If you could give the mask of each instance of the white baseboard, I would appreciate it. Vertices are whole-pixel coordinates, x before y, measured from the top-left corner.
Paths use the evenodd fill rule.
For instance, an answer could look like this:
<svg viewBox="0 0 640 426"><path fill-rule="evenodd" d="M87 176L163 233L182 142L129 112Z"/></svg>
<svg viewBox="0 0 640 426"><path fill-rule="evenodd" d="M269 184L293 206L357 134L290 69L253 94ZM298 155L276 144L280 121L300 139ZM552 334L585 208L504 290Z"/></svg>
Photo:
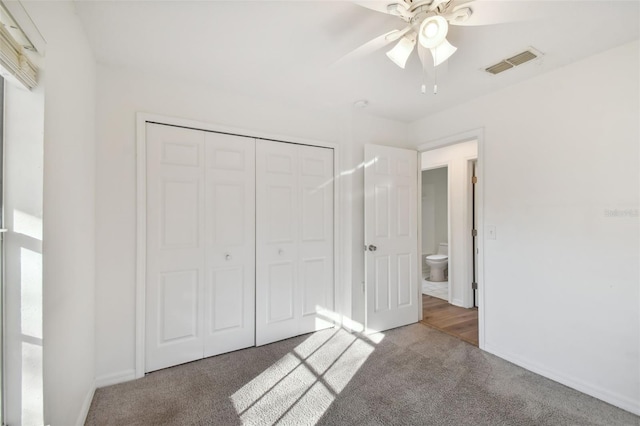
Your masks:
<svg viewBox="0 0 640 426"><path fill-rule="evenodd" d="M490 345L485 342L484 350L490 353L528 370L598 399L637 415L640 415L640 401L594 385L547 368L513 354L501 350Z"/></svg>
<svg viewBox="0 0 640 426"><path fill-rule="evenodd" d="M86 420L93 398L96 389L95 382L91 387L85 398L79 414L76 423L77 426L82 426L85 424Z"/></svg>
<svg viewBox="0 0 640 426"><path fill-rule="evenodd" d="M129 381L133 380L136 378L134 369L131 369L120 372L112 374L104 375L96 378L96 388L99 388L112 385Z"/></svg>
<svg viewBox="0 0 640 426"><path fill-rule="evenodd" d="M464 300L458 299L453 299L450 303L455 306L461 307L465 307L463 301Z"/></svg>

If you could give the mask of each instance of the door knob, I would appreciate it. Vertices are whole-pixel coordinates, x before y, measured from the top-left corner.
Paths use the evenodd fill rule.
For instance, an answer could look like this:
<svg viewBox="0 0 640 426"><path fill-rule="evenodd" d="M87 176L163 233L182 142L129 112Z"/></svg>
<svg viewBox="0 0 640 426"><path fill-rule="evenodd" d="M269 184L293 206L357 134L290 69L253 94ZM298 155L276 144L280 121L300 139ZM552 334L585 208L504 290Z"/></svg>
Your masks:
<svg viewBox="0 0 640 426"><path fill-rule="evenodd" d="M371 245L368 246L368 250L371 251L376 251L377 249L377 247L376 246L371 244Z"/></svg>
<svg viewBox="0 0 640 426"><path fill-rule="evenodd" d="M279 255L283 255L284 251L283 249L279 249L278 252Z"/></svg>
<svg viewBox="0 0 640 426"><path fill-rule="evenodd" d="M230 259L231 261L232 257L230 254L226 254L225 256L225 260L229 261Z"/></svg>

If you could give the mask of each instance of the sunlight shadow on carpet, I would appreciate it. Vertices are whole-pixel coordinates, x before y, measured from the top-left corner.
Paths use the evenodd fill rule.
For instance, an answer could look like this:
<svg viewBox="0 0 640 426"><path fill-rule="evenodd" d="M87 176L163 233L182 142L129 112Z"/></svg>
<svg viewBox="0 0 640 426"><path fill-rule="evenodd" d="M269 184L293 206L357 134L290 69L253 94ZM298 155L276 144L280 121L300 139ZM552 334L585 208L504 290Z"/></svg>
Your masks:
<svg viewBox="0 0 640 426"><path fill-rule="evenodd" d="M318 421L338 395L355 375L384 336L380 332L371 340L359 335L351 334L341 329L330 329L312 335L258 376L234 393L230 398L243 424L248 425L284 423L309 424Z"/></svg>

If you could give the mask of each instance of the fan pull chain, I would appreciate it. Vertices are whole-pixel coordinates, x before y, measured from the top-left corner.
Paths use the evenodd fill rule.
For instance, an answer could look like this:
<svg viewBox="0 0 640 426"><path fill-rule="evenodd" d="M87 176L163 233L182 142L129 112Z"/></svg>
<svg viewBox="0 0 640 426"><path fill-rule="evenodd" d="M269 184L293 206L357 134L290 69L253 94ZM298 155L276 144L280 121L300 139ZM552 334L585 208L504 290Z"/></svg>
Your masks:
<svg viewBox="0 0 640 426"><path fill-rule="evenodd" d="M434 82L433 91L434 95L437 94L437 70L436 72L434 68ZM421 92L422 94L426 94L426 84L424 81L424 73L423 76L423 82L421 86Z"/></svg>
<svg viewBox="0 0 640 426"><path fill-rule="evenodd" d="M434 88L433 91L435 96L437 93L437 66L435 66L435 65L437 62L437 49L434 53Z"/></svg>
<svg viewBox="0 0 640 426"><path fill-rule="evenodd" d="M434 68L434 85L433 92L435 96L437 93L438 88L437 87L437 70L438 69Z"/></svg>
<svg viewBox="0 0 640 426"><path fill-rule="evenodd" d="M422 63L422 79L421 92L422 94L426 94L426 76L427 74L426 69L426 65L425 67L424 62L421 61Z"/></svg>
<svg viewBox="0 0 640 426"><path fill-rule="evenodd" d="M437 66L435 66L436 61L437 57L437 53L434 53L434 82L433 91L434 95L437 95L438 91L437 80ZM426 94L426 78L427 74L425 65L423 68L422 80L423 80L421 87L421 92L422 94Z"/></svg>

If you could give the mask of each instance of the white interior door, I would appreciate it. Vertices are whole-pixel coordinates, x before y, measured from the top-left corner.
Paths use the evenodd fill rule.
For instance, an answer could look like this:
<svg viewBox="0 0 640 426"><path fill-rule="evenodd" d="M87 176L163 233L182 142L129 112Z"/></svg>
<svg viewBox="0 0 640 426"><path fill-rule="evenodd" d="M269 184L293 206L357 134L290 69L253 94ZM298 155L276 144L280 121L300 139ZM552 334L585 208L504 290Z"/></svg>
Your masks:
<svg viewBox="0 0 640 426"><path fill-rule="evenodd" d="M150 371L254 345L254 304L255 174L254 139L147 123L147 238L145 371Z"/></svg>
<svg viewBox="0 0 640 426"><path fill-rule="evenodd" d="M266 141L260 141L256 147L256 225L256 344L260 345L332 326L333 323L328 314L333 311L333 228L333 152L329 149Z"/></svg>
<svg viewBox="0 0 640 426"><path fill-rule="evenodd" d="M417 215L417 151L374 145L365 145L365 229L365 234L366 326L368 332L377 332L417 322L419 318L418 284Z"/></svg>
<svg viewBox="0 0 640 426"><path fill-rule="evenodd" d="M204 315L204 353L205 357L253 346L255 342L255 139L209 132L205 136L205 153L206 157L205 186L206 193L205 218L206 241L205 254L206 273Z"/></svg>

